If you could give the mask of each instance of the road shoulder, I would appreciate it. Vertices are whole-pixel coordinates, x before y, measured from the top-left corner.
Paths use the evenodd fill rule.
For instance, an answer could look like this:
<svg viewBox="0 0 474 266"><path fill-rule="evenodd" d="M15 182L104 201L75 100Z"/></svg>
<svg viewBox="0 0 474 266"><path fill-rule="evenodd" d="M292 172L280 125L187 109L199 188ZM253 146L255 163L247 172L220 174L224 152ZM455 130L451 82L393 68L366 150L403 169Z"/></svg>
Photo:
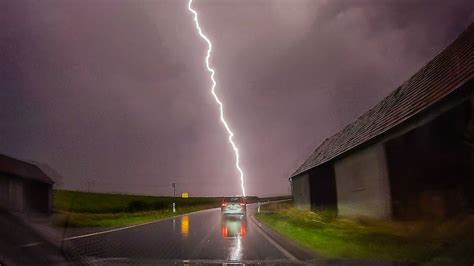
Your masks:
<svg viewBox="0 0 474 266"><path fill-rule="evenodd" d="M252 214L250 218L265 234L276 242L280 245L297 259L301 261L318 260L322 259L322 257L314 252L300 245L294 241L280 234L268 226L261 222Z"/></svg>

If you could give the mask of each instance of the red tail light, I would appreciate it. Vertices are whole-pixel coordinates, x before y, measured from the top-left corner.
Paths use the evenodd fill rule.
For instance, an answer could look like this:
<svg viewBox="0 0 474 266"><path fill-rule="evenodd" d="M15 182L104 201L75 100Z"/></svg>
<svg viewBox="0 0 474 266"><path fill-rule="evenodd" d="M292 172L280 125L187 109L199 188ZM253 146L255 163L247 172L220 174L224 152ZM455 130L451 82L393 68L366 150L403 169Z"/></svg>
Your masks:
<svg viewBox="0 0 474 266"><path fill-rule="evenodd" d="M246 228L244 224L243 223L240 229L240 235L243 237L245 237L246 233Z"/></svg>
<svg viewBox="0 0 474 266"><path fill-rule="evenodd" d="M223 207L227 206L227 203L222 203L221 207L222 206Z"/></svg>
<svg viewBox="0 0 474 266"><path fill-rule="evenodd" d="M225 239L228 235L228 228L225 226L223 226L222 229L222 235Z"/></svg>
<svg viewBox="0 0 474 266"><path fill-rule="evenodd" d="M245 206L247 204L243 203L240 203L240 206Z"/></svg>

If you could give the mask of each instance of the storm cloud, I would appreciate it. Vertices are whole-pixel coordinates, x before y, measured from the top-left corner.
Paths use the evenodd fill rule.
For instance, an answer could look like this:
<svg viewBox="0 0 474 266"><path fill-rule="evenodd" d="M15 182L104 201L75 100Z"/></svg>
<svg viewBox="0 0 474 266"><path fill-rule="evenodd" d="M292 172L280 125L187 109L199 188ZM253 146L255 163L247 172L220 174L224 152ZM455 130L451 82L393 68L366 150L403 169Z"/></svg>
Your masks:
<svg viewBox="0 0 474 266"><path fill-rule="evenodd" d="M240 194L239 182L227 136L218 120L218 109L209 93L209 79L203 63L206 46L197 34L185 1L16 1L0 3L0 107L0 153L48 165L62 176L62 188L85 190L89 181L93 190L151 194L171 194L170 182L177 182L178 191L190 191L192 195ZM248 194L265 195L288 194L288 176L318 144L375 104L413 74L452 41L474 18L474 3L470 1L289 1L197 1L194 6L200 13L201 26L212 41L215 49L211 63L216 70L217 90L225 105L225 113L236 135L246 179Z"/></svg>

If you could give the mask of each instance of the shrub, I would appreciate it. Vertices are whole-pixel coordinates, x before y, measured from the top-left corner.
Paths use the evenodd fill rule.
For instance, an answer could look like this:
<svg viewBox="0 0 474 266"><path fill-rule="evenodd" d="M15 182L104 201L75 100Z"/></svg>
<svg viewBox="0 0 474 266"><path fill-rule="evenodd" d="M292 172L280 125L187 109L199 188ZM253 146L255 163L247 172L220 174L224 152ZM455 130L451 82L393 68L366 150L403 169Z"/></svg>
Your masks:
<svg viewBox="0 0 474 266"><path fill-rule="evenodd" d="M170 204L166 203L167 202L158 201L154 201L151 205L152 209L155 210L163 210L168 208L169 206L170 208Z"/></svg>
<svg viewBox="0 0 474 266"><path fill-rule="evenodd" d="M146 202L139 200L133 200L129 202L127 210L131 212L136 212L140 211L149 210L150 208L150 204L147 204Z"/></svg>

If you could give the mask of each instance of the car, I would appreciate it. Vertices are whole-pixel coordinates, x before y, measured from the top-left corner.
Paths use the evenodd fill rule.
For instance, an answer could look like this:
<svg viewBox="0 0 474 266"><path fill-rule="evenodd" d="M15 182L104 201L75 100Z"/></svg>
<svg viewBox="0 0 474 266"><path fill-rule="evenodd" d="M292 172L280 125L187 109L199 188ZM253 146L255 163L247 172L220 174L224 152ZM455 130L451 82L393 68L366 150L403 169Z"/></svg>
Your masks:
<svg viewBox="0 0 474 266"><path fill-rule="evenodd" d="M230 197L224 197L222 201L221 208L221 210L222 214L227 215L242 215L246 214L246 202L244 197L240 196L234 196Z"/></svg>

